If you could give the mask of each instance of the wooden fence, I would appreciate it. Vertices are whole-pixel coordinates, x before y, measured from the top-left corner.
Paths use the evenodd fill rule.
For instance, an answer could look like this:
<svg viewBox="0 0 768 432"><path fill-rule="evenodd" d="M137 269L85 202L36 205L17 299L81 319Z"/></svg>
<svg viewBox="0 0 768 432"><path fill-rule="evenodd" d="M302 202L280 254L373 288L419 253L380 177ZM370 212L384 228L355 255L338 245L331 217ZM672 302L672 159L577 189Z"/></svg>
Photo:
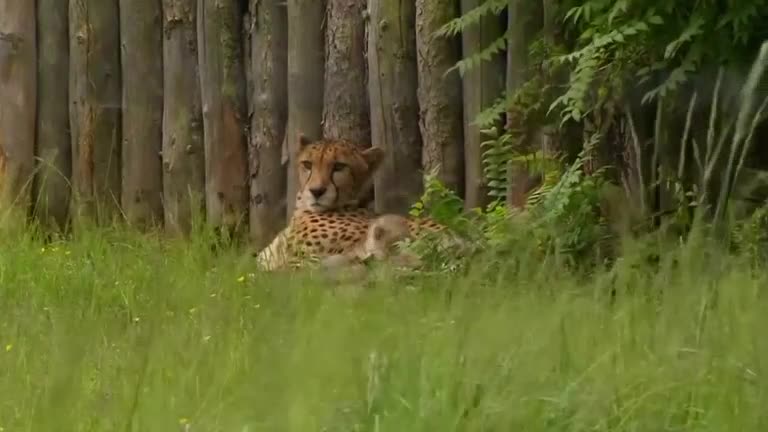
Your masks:
<svg viewBox="0 0 768 432"><path fill-rule="evenodd" d="M120 217L135 225L163 223L168 231L185 232L194 213L204 209L209 224L248 227L253 242L264 246L285 223L297 187L290 161L296 150L299 131L314 139L323 136L383 147L388 156L375 180L376 211L404 212L422 193L422 171L439 168L439 178L475 206L487 201L481 166L480 132L472 123L477 113L519 82L526 46L511 45L462 76L450 69L461 57L476 53L522 19L515 14L489 18L482 25L469 28L458 38L438 37L433 33L450 19L477 6L483 0L418 0L411 2L364 0L63 0L0 0L0 206L20 205L49 225L61 227L85 217L103 224Z"/></svg>

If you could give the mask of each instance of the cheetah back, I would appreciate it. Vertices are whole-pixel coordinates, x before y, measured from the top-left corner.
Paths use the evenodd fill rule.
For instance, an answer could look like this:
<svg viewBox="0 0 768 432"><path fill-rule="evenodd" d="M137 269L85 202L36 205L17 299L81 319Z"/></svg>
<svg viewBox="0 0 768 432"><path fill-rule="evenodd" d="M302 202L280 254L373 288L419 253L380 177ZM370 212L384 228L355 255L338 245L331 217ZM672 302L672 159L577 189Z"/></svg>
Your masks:
<svg viewBox="0 0 768 432"><path fill-rule="evenodd" d="M365 241L369 228L378 215L366 209L343 210L330 213L318 213L302 212L293 219L292 234L290 244L292 248L300 249L306 255L317 257L349 253ZM446 228L430 218L408 218L409 230L412 236L416 237L428 232L440 232Z"/></svg>
<svg viewBox="0 0 768 432"><path fill-rule="evenodd" d="M412 237L419 237L424 234L429 233L434 233L442 231L445 229L445 226L437 222L430 218L424 217L419 218L408 218L409 229Z"/></svg>

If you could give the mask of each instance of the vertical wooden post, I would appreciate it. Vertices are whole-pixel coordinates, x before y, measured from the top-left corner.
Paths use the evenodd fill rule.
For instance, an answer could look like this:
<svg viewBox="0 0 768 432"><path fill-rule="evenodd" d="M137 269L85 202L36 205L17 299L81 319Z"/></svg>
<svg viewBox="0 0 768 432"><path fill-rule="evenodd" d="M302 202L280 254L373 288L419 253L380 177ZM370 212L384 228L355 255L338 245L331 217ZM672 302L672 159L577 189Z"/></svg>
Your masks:
<svg viewBox="0 0 768 432"><path fill-rule="evenodd" d="M249 147L250 197L250 232L253 245L258 251L267 245L285 224L286 212L286 170L282 163L282 144L285 137L288 98L287 87L287 52L288 34L286 5L280 0L251 0L251 16L253 20L253 27L251 35L251 54L250 73L253 81L249 104L251 112L251 131Z"/></svg>
<svg viewBox="0 0 768 432"><path fill-rule="evenodd" d="M247 147L245 126L245 81L242 48L242 24L239 0L222 0L218 1L198 0L198 36L200 81L203 112L205 158L206 206L208 222L216 227L224 228L231 234L245 227L248 204Z"/></svg>
<svg viewBox="0 0 768 432"><path fill-rule="evenodd" d="M407 2L395 2L388 0L370 0L370 21L368 47L369 71L369 89L371 113L372 146L385 149L386 155L375 177L376 211L382 213L405 213L420 196L423 189L423 179L421 159L422 143L418 120L419 110L417 90L418 85L416 51L415 4Z"/></svg>
<svg viewBox="0 0 768 432"><path fill-rule="evenodd" d="M100 223L112 222L119 215L121 180L120 156L121 128L121 109L122 105L118 0L69 0L70 70L70 117L73 163L73 214L77 219L84 218Z"/></svg>
<svg viewBox="0 0 768 432"><path fill-rule="evenodd" d="M163 0L164 21L163 26L164 39L163 46L163 129L162 146L164 218L166 230L176 235L189 233L194 215L202 215L204 208L205 184L205 167L202 112L198 56L198 43L196 29L197 11L196 0Z"/></svg>
<svg viewBox="0 0 768 432"><path fill-rule="evenodd" d="M458 4L453 0L416 0L416 38L417 46L420 117L420 126L423 142L423 168L427 173L439 168L438 178L444 185L462 195L464 190L463 127L462 120L463 108L461 80L457 71L445 73L460 60L461 52L460 40L435 35L435 32L445 24L459 15Z"/></svg>
<svg viewBox="0 0 768 432"><path fill-rule="evenodd" d="M37 80L37 50L35 1L0 0L0 217L14 204L25 211L29 203L33 172L36 122Z"/></svg>
<svg viewBox="0 0 768 432"><path fill-rule="evenodd" d="M161 158L162 140L163 84L162 3L158 1L120 0L121 59L123 83L122 90L122 133L122 207L128 222L143 227L156 225L163 222L162 194L163 190Z"/></svg>
<svg viewBox="0 0 768 432"><path fill-rule="evenodd" d="M34 214L39 221L48 228L64 230L68 223L68 210L71 188L71 144L70 139L68 91L69 65L68 5L66 1L56 0L37 0L37 19L38 59L37 65L38 93L36 153L38 160L36 169Z"/></svg>

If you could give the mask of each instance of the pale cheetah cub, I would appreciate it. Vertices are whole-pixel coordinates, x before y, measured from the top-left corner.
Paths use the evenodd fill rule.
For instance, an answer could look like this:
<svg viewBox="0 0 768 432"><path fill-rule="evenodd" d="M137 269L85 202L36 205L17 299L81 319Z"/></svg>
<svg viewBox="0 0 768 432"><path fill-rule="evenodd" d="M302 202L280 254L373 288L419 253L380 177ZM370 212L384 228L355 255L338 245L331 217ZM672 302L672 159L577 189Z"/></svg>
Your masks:
<svg viewBox="0 0 768 432"><path fill-rule="evenodd" d="M418 257L402 252L395 254L396 243L411 237L408 218L394 214L386 214L378 217L371 222L364 240L358 243L350 250L345 253L326 257L320 262L324 267L330 268L363 262L369 259L383 260L391 257L396 265L414 266L418 265Z"/></svg>

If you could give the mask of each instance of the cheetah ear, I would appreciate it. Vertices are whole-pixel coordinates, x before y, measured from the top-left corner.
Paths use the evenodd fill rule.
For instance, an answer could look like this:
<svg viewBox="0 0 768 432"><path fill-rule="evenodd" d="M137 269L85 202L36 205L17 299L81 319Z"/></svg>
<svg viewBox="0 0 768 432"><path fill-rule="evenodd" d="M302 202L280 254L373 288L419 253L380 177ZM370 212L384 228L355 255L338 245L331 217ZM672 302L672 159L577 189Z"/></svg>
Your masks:
<svg viewBox="0 0 768 432"><path fill-rule="evenodd" d="M303 132L298 132L298 140L300 148L302 148L308 145L312 142Z"/></svg>
<svg viewBox="0 0 768 432"><path fill-rule="evenodd" d="M379 147L371 147L362 152L362 155L369 167L369 172L372 173L377 170L384 158L385 154L383 150Z"/></svg>

